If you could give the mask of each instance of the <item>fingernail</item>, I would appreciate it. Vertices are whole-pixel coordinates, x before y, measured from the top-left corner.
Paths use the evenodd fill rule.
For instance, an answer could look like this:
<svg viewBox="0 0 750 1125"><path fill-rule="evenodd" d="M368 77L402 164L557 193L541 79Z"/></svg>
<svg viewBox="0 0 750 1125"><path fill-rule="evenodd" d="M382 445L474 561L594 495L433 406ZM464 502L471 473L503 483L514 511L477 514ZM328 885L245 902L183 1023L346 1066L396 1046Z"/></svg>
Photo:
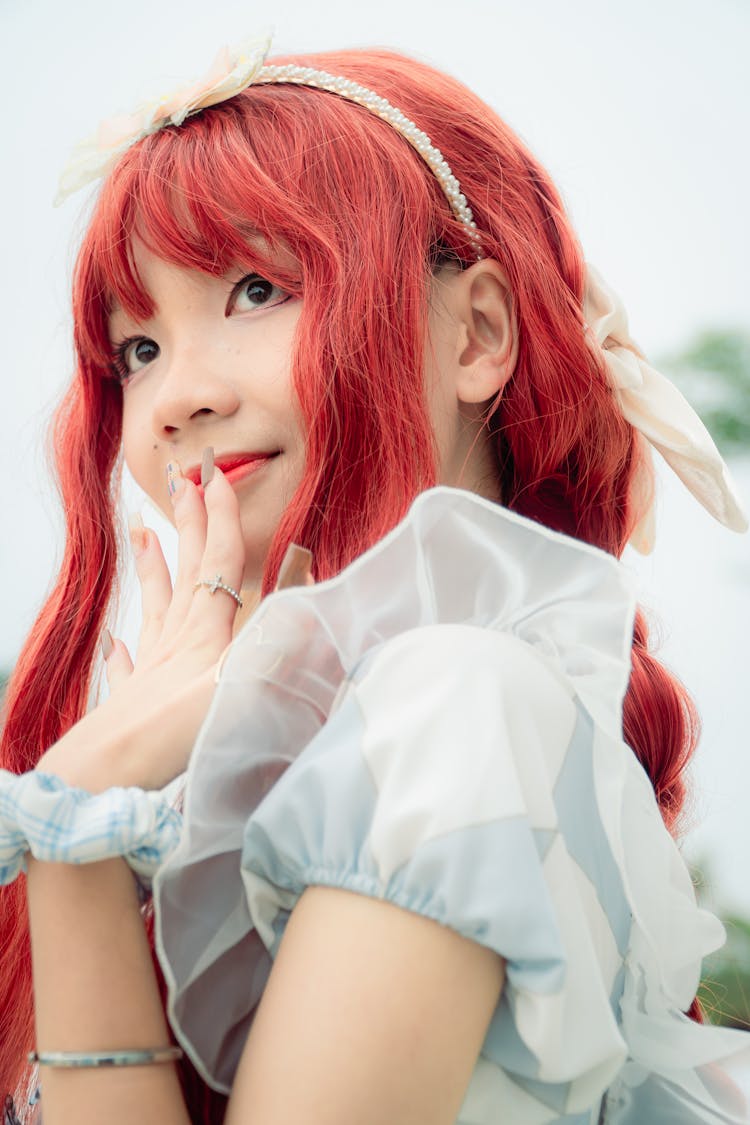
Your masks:
<svg viewBox="0 0 750 1125"><path fill-rule="evenodd" d="M106 627L101 634L100 643L104 661L108 660L112 653L113 649L113 640L110 632Z"/></svg>
<svg viewBox="0 0 750 1125"><path fill-rule="evenodd" d="M306 585L311 576L312 562L312 554L310 550L292 543L288 547L279 570L277 585L277 590L295 586Z"/></svg>
<svg viewBox="0 0 750 1125"><path fill-rule="evenodd" d="M136 558L139 557L146 551L148 544L148 532L139 513L132 513L128 516L129 536L131 547Z"/></svg>
<svg viewBox="0 0 750 1125"><path fill-rule="evenodd" d="M213 477L214 473L214 448L209 446L203 451L201 470L201 484L204 489L209 484Z"/></svg>
<svg viewBox="0 0 750 1125"><path fill-rule="evenodd" d="M185 488L185 482L180 465L177 461L170 461L167 466L166 472L167 476L167 485L168 493L173 504Z"/></svg>

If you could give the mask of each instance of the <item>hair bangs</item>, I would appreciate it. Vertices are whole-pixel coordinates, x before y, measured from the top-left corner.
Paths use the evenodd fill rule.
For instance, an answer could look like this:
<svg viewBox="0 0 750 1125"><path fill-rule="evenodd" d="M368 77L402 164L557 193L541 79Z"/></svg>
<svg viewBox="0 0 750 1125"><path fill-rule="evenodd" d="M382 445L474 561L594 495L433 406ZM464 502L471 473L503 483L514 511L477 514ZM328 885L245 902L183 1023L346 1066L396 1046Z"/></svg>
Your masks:
<svg viewBox="0 0 750 1125"><path fill-rule="evenodd" d="M238 136L237 123L215 113L198 115L178 129L166 129L145 139L128 151L104 184L76 269L74 304L85 313L78 319L76 340L81 360L109 368L108 317L119 306L137 321L148 320L154 313L154 301L139 276L134 253L135 243L140 243L156 256L179 267L219 277L239 268L249 272L256 272L293 293L301 290L301 269L297 253L306 240L301 236L300 225L295 219L292 201L259 165L253 166L253 155L244 136ZM223 129L225 135L217 139L214 134Z"/></svg>

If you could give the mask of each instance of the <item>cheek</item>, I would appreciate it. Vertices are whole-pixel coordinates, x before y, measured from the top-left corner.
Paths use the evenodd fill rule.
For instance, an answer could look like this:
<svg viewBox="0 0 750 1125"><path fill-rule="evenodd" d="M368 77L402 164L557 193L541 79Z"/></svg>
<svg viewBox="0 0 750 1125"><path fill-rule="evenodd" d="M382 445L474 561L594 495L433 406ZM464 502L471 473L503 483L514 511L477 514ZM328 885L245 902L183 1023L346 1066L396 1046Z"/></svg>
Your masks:
<svg viewBox="0 0 750 1125"><path fill-rule="evenodd" d="M143 424L139 417L138 411L126 406L123 411L122 432L122 452L125 465L137 484L162 511L168 515L172 512L168 497L163 459L159 454L159 449L149 428Z"/></svg>

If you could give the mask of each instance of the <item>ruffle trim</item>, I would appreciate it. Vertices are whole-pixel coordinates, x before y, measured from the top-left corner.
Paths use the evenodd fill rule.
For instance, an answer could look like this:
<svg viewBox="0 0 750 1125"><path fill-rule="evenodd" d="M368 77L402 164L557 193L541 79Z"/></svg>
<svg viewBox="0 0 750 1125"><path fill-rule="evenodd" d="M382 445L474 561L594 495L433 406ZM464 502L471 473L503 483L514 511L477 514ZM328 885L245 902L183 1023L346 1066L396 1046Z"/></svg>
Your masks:
<svg viewBox="0 0 750 1125"><path fill-rule="evenodd" d="M630 1059L612 1089L608 1123L637 1121L615 1107L628 1101L621 1092L653 1084L678 1089L697 1121L745 1122L746 1116L723 1105L700 1076L731 1057L750 1063L747 1036L698 1026L680 1016L697 986L701 958L722 943L721 924L697 907L685 867L659 816L650 784L621 739L621 703L628 683L635 599L630 577L613 557L462 491L439 488L420 496L401 525L337 577L315 587L282 591L267 597L234 642L188 768L185 797L185 829L179 845L154 879L158 951L169 987L169 1014L177 1036L208 1084L227 1093L251 1019L271 967L271 957L250 920L240 864L247 820L286 769L322 728L367 653L406 631L434 624L462 624L506 632L527 644L571 688L604 736L599 752L618 744L599 776L597 796L611 849L617 861L634 921L621 1003L621 1029ZM225 1025L210 1028L211 1046L202 1045L203 1000L210 996ZM244 962L241 988L221 970L228 955ZM625 821L617 813L627 806L640 810ZM211 899L211 918L206 918L204 891Z"/></svg>

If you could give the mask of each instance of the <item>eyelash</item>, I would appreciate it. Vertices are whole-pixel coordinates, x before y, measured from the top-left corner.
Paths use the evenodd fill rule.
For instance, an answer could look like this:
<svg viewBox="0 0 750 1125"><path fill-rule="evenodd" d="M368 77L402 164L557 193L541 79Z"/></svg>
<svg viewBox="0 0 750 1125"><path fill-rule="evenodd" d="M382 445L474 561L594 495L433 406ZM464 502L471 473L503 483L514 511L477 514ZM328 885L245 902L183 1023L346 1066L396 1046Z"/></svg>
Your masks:
<svg viewBox="0 0 750 1125"><path fill-rule="evenodd" d="M111 370L114 378L123 385L135 372L131 371L127 362L127 352L134 346L142 342L152 343L158 348L155 342L144 336L131 336L124 339L114 346L111 365Z"/></svg>
<svg viewBox="0 0 750 1125"><path fill-rule="evenodd" d="M242 294L244 289L252 283L262 283L271 287L271 293L275 290L282 295L280 299L269 300L254 308L259 309L266 307L277 307L285 303L292 298L293 294L287 292L279 286L258 274L252 273L243 277L233 286L228 299L224 315L229 318L233 313L237 302ZM112 375L123 386L136 372L132 371L128 365L128 354L129 350L142 342L153 343L158 352L158 344L143 336L130 336L121 341L113 347L111 366ZM253 310L240 310L244 312Z"/></svg>
<svg viewBox="0 0 750 1125"><path fill-rule="evenodd" d="M256 273L250 273L242 278L233 287L226 308L225 315L229 317L238 299L249 284L259 282L270 286L272 291L276 290L283 295L281 299L270 300L255 308L272 307L277 307L290 299L293 295L263 276Z"/></svg>

